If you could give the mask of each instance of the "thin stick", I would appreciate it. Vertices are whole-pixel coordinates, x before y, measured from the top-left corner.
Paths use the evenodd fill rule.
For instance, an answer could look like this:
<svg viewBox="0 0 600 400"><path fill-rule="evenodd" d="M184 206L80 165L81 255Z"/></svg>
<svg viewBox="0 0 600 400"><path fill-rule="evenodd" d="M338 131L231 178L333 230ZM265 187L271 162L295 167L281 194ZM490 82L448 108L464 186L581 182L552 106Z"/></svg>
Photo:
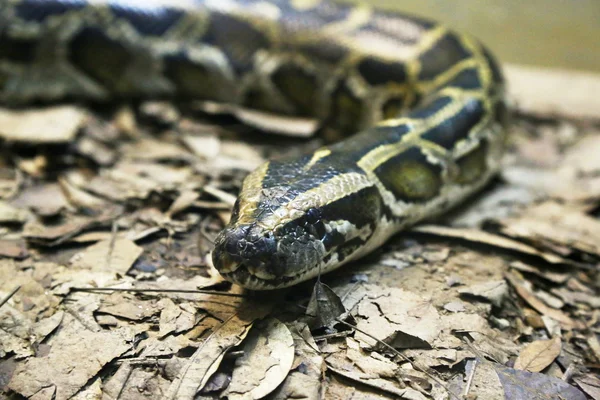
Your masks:
<svg viewBox="0 0 600 400"><path fill-rule="evenodd" d="M109 270L112 259L112 257L116 241L118 230L118 228L117 219L116 219L112 221L111 232L111 237L109 245L109 248L106 259L106 268Z"/></svg>
<svg viewBox="0 0 600 400"><path fill-rule="evenodd" d="M466 384L465 389L463 394L465 399L467 397L474 378L476 369L478 364L478 358L474 358L473 366L470 373Z"/></svg>
<svg viewBox="0 0 600 400"><path fill-rule="evenodd" d="M229 293L210 290L195 290L161 289L154 289L132 288L86 288L75 287L71 288L72 291L89 292L115 292L150 293L162 293L160 292L169 293L183 293L204 294L208 294L229 297L247 298L250 296L239 294Z"/></svg>
<svg viewBox="0 0 600 400"><path fill-rule="evenodd" d="M20 285L16 287L5 297L5 298L0 301L0 307L1 307L6 303L20 290L21 286Z"/></svg>

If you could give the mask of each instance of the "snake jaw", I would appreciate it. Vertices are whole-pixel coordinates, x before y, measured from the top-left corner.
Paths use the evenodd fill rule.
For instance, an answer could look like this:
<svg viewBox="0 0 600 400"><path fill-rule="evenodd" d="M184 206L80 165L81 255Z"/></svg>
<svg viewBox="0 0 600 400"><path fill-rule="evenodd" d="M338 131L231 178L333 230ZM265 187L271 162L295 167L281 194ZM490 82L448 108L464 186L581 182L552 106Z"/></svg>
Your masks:
<svg viewBox="0 0 600 400"><path fill-rule="evenodd" d="M274 231L259 223L241 224L234 220L217 236L213 253L213 264L225 279L250 289L263 289L287 286L299 281L307 272L317 270L325 255L326 251L320 237L316 236L314 227L299 219L294 221L290 221Z"/></svg>

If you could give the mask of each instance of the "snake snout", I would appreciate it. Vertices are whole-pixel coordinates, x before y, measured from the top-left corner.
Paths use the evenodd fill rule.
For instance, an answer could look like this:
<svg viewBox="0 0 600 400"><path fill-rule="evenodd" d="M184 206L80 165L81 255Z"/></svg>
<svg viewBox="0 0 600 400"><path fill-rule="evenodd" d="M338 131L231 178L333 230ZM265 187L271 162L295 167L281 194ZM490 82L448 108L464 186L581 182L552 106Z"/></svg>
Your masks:
<svg viewBox="0 0 600 400"><path fill-rule="evenodd" d="M254 225L237 226L228 227L218 235L215 244L215 249L213 253L213 261L216 268L222 273L230 273L236 270L241 266L245 267L250 273L260 275L263 270L268 267L269 273L272 274L278 272L272 267L278 265L277 260L277 242L273 234L269 232L263 232Z"/></svg>

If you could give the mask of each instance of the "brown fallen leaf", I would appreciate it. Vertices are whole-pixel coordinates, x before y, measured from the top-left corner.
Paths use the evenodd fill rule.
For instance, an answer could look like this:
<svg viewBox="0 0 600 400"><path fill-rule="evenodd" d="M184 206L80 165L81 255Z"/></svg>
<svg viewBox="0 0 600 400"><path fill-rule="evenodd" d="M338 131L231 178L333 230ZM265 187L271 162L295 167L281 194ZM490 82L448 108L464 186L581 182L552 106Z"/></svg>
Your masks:
<svg viewBox="0 0 600 400"><path fill-rule="evenodd" d="M8 258L19 259L27 258L29 255L26 245L25 241L19 239L17 240L6 240L0 239L0 257L4 257Z"/></svg>
<svg viewBox="0 0 600 400"><path fill-rule="evenodd" d="M425 225L413 228L412 231L434 235L444 237L460 239L476 243L480 243L528 255L540 257L553 264L566 262L563 258L549 252L544 252L537 249L524 243L505 237L480 230L464 228L455 228L433 225Z"/></svg>
<svg viewBox="0 0 600 400"><path fill-rule="evenodd" d="M538 340L527 345L521 352L515 362L514 368L520 370L525 370L531 372L540 372L550 365L560 353L562 348L560 337L556 337L546 340Z"/></svg>
<svg viewBox="0 0 600 400"><path fill-rule="evenodd" d="M22 110L11 110L3 108L0 109L0 137L8 141L15 141L40 144L45 143L64 143L72 141L86 117L85 111L77 107L66 105L34 109Z"/></svg>
<svg viewBox="0 0 600 400"><path fill-rule="evenodd" d="M325 369L325 362L313 337L308 326L300 322L296 322L288 325L294 341L294 346L295 356L292 368L284 381L269 397L272 400L286 400L291 398L302 399L313 399L318 398L323 389L324 384L323 377L323 372Z"/></svg>
<svg viewBox="0 0 600 400"><path fill-rule="evenodd" d="M600 255L600 220L585 214L577 207L561 204L551 201L550 201L527 208L520 216L501 221L501 230L504 234L516 238L521 238L533 243L538 247L552 251L565 256L569 255L575 251Z"/></svg>
<svg viewBox="0 0 600 400"><path fill-rule="evenodd" d="M477 298L482 298L487 300L496 307L501 307L504 300L508 295L508 286L504 280L500 280L494 281L485 282L459 289L458 292L466 297L471 296Z"/></svg>
<svg viewBox="0 0 600 400"><path fill-rule="evenodd" d="M232 400L253 400L262 398L270 393L281 384L288 374L294 360L294 342L291 334L286 325L274 318L269 318L254 325L242 347L244 355L236 360L236 364L231 379L231 383L222 395Z"/></svg>
<svg viewBox="0 0 600 400"><path fill-rule="evenodd" d="M28 214L27 210L20 208L15 207L3 201L0 201L0 224L8 223L11 224L22 224L27 220Z"/></svg>
<svg viewBox="0 0 600 400"><path fill-rule="evenodd" d="M75 268L88 269L94 271L111 272L122 275L126 274L135 261L142 253L143 249L130 240L123 238L118 238L115 240L107 240L99 242L89 247L82 252L77 254L70 259L71 263Z"/></svg>
<svg viewBox="0 0 600 400"><path fill-rule="evenodd" d="M10 389L26 397L33 396L45 388L52 388L55 393L56 400L65 400L70 398L77 392L108 363L130 349L130 344L134 339L130 331L125 330L117 331L101 331L95 332L88 329L72 316L66 315L57 331L46 343L49 347L46 355L42 356L30 357L18 363L15 371L8 385Z"/></svg>
<svg viewBox="0 0 600 400"><path fill-rule="evenodd" d="M311 297L306 310L306 314L310 320L310 325L311 329L316 329L326 327L335 322L337 318L346 312L346 310L339 296L330 288L319 280L315 283Z"/></svg>
<svg viewBox="0 0 600 400"><path fill-rule="evenodd" d="M578 386L592 398L595 400L600 400L600 378L590 373L584 375L573 379Z"/></svg>
<svg viewBox="0 0 600 400"><path fill-rule="evenodd" d="M28 208L40 216L47 217L54 216L71 207L59 184L51 184L43 184L30 187L20 192L20 194L11 202L16 206L20 208Z"/></svg>
<svg viewBox="0 0 600 400"><path fill-rule="evenodd" d="M510 271L505 274L506 279L513 287L519 296L537 311L544 315L546 315L562 323L565 329L571 329L580 325L578 324L567 315L561 311L550 307L546 305L540 300L535 295L524 283L524 277L515 271Z"/></svg>
<svg viewBox="0 0 600 400"><path fill-rule="evenodd" d="M271 310L272 304L246 302L237 312L233 314L219 326L212 333L195 352L180 371L179 375L171 384L164 398L169 399L192 400L198 391L204 387L212 375L218 368L227 351L241 343L246 337L257 319L264 318Z"/></svg>
<svg viewBox="0 0 600 400"><path fill-rule="evenodd" d="M578 389L572 386L560 379L543 374L519 370L506 367L499 365L493 365L503 387L506 400L554 400L558 399L579 400L586 400L585 395Z"/></svg>

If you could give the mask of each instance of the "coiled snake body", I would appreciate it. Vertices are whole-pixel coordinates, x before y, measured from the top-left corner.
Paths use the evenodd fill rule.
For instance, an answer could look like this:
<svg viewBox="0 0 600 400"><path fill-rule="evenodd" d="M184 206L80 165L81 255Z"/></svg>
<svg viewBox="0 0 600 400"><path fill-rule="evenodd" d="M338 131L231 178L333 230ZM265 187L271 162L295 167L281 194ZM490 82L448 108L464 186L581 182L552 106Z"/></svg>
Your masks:
<svg viewBox="0 0 600 400"><path fill-rule="evenodd" d="M318 0L184 0L172 1L0 0L0 102L13 105L72 98L105 101L117 98L174 97L216 101L287 115L310 116L341 132L360 131L357 135L298 158L273 160L264 164L246 178L228 226L218 235L212 261L225 278L252 289L270 289L288 286L326 272L369 253L396 232L424 218L441 213L482 187L498 171L506 124L503 81L500 70L488 51L474 39L426 20L373 9L369 5L349 6Z"/></svg>

